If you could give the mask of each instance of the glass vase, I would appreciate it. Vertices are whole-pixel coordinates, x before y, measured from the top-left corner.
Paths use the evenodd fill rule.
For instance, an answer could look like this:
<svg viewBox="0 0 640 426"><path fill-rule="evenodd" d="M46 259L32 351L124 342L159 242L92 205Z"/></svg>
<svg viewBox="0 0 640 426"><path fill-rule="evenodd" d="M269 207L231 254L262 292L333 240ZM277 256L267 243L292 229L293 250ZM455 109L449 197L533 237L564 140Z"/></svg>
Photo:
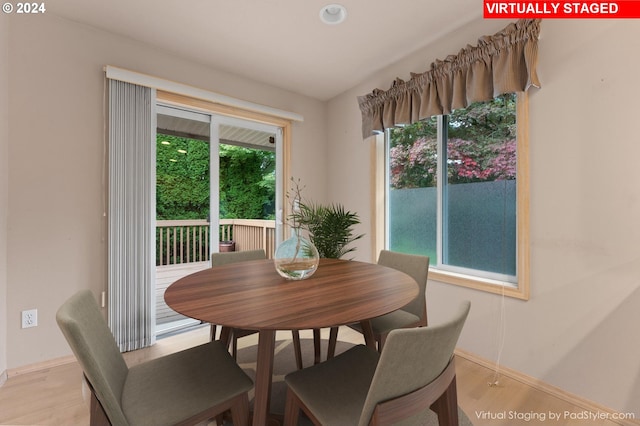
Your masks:
<svg viewBox="0 0 640 426"><path fill-rule="evenodd" d="M319 263L319 255L317 249L307 238L303 237L297 229L294 229L293 235L288 239L282 242L277 248L274 255L274 262L276 271L283 277L289 280L302 280L308 278L313 275L317 268Z"/></svg>

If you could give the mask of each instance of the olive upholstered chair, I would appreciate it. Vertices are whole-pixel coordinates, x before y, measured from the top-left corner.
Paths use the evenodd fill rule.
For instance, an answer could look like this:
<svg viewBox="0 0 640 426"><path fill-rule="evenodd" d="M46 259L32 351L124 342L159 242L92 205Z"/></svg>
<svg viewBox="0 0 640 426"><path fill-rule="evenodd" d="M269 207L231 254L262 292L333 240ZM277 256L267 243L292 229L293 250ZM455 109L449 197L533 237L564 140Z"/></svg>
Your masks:
<svg viewBox="0 0 640 426"><path fill-rule="evenodd" d="M285 426L297 425L300 409L304 411L314 424L328 426L357 425L361 426L398 424L413 425L438 424L442 426L458 425L457 394L453 353L470 308L470 302L463 302L450 320L435 326L391 330L381 354L361 344L325 362L284 376L288 387L285 411Z"/></svg>
<svg viewBox="0 0 640 426"><path fill-rule="evenodd" d="M378 344L378 351L382 350L388 333L392 330L400 328L409 328L427 325L426 294L426 289L429 266L429 257L425 256L400 253L386 250L382 250L379 255L378 264L398 270L411 276L418 284L419 292L415 299L402 308L387 314L372 319L371 323L375 339ZM338 328L332 327L329 340L328 359L334 355ZM351 324L349 327L362 333L361 324Z"/></svg>
<svg viewBox="0 0 640 426"><path fill-rule="evenodd" d="M56 317L57 322L81 366L91 391L90 425L156 425L195 424L220 415L230 409L234 425L247 425L249 416L248 392L253 386L252 381L240 368L220 342L211 342L158 358L130 367L126 363L91 291L85 290L74 295L59 308Z"/></svg>
<svg viewBox="0 0 640 426"><path fill-rule="evenodd" d="M239 262L255 260L266 259L266 252L262 249L253 250L213 253L211 255L211 265L212 267L225 265ZM233 358L237 358L237 339L257 332L253 330L233 329L230 336L231 340ZM216 340L217 325L211 324L211 340Z"/></svg>

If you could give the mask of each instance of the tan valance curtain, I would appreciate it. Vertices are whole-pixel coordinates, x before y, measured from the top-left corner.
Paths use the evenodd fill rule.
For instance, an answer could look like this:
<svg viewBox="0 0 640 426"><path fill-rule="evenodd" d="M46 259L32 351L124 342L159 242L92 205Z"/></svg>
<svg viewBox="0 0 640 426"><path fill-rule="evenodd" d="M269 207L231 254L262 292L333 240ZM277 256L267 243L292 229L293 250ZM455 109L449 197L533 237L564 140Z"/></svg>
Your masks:
<svg viewBox="0 0 640 426"><path fill-rule="evenodd" d="M492 36L484 36L478 40L478 45L474 47L468 45L457 54L448 56L444 61L438 60L431 64L431 69L423 73L411 73L411 78L407 81L397 78L390 89L385 91L376 88L372 93L358 98L362 117L362 128L363 138L397 125L409 124L434 115L449 114L454 109L465 107L474 102L489 100L501 94L528 90L529 86L541 87L536 73L538 38L540 27L540 19L533 20L519 20Z"/></svg>

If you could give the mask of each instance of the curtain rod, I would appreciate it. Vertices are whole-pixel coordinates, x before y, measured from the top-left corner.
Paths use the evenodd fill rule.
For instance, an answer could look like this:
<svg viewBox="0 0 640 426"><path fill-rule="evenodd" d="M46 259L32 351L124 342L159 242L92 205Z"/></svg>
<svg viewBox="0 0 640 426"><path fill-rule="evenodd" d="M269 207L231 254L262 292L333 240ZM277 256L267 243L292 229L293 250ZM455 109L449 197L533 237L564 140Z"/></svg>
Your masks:
<svg viewBox="0 0 640 426"><path fill-rule="evenodd" d="M305 121L303 116L299 114L263 105L239 99L183 84L113 66L107 65L104 68L107 78L153 88L215 103L260 113L299 122Z"/></svg>

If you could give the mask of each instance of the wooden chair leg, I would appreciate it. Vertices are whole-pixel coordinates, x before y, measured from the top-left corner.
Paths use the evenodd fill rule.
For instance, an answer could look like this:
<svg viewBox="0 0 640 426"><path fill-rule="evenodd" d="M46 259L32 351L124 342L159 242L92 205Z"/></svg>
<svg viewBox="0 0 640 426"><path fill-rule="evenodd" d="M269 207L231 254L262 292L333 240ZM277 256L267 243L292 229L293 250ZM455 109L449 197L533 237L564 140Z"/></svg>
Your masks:
<svg viewBox="0 0 640 426"><path fill-rule="evenodd" d="M219 340L224 344L227 349L229 349L231 341L231 339L233 336L233 331L231 328L227 327L222 327Z"/></svg>
<svg viewBox="0 0 640 426"><path fill-rule="evenodd" d="M216 339L217 327L215 324L211 324L210 327L210 339L211 341L215 341Z"/></svg>
<svg viewBox="0 0 640 426"><path fill-rule="evenodd" d="M327 353L327 359L331 359L335 356L336 344L337 346L338 327L331 327L330 332Z"/></svg>
<svg viewBox="0 0 640 426"><path fill-rule="evenodd" d="M298 404L298 400L294 393L288 389L287 390L286 401L285 405L283 426L296 426L298 423L300 411L300 408Z"/></svg>
<svg viewBox="0 0 640 426"><path fill-rule="evenodd" d="M107 426L111 424L101 404L95 395L92 387L90 386L91 393L90 404L90 426Z"/></svg>
<svg viewBox="0 0 640 426"><path fill-rule="evenodd" d="M301 350L301 345L299 331L297 330L292 330L293 345L294 347L296 365L298 370L302 370L303 368L303 364Z"/></svg>
<svg viewBox="0 0 640 426"><path fill-rule="evenodd" d="M377 347L378 351L381 355L382 351L382 349L386 341L387 336L386 332L385 334L381 334L378 336L377 337Z"/></svg>
<svg viewBox="0 0 640 426"><path fill-rule="evenodd" d="M455 375L446 391L432 404L431 408L437 413L439 425L444 426L458 426L459 422L458 413L457 390L456 380Z"/></svg>
<svg viewBox="0 0 640 426"><path fill-rule="evenodd" d="M246 392L242 394L237 396L232 404L231 409L232 421L234 426L249 426L249 406L248 395Z"/></svg>
<svg viewBox="0 0 640 426"><path fill-rule="evenodd" d="M314 365L320 363L321 361L321 333L320 329L313 329L314 349Z"/></svg>
<svg viewBox="0 0 640 426"><path fill-rule="evenodd" d="M215 417L216 422L216 426L220 426L224 425L224 413L221 413Z"/></svg>
<svg viewBox="0 0 640 426"><path fill-rule="evenodd" d="M238 342L238 338L234 333L232 337L232 356L234 360L237 360Z"/></svg>

